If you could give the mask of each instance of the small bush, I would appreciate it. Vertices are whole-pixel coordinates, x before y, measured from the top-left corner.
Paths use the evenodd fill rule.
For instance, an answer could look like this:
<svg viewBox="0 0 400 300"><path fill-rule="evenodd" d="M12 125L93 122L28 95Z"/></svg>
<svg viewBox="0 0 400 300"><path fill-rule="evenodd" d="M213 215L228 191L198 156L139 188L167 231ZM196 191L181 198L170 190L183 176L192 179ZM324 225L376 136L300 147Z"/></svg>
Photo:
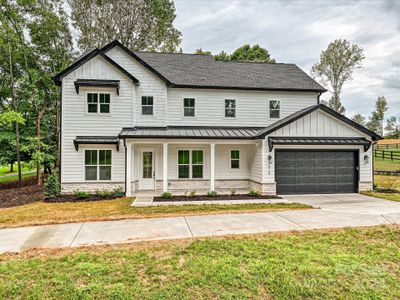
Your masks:
<svg viewBox="0 0 400 300"><path fill-rule="evenodd" d="M118 186L114 188L113 191L114 194L120 194L124 192L124 187L122 186Z"/></svg>
<svg viewBox="0 0 400 300"><path fill-rule="evenodd" d="M208 197L217 197L218 195L219 194L215 191L209 191L207 194Z"/></svg>
<svg viewBox="0 0 400 300"><path fill-rule="evenodd" d="M234 196L236 194L236 190L232 189L230 192L231 196Z"/></svg>
<svg viewBox="0 0 400 300"><path fill-rule="evenodd" d="M74 191L73 192L74 197L76 197L78 199L86 199L91 195L88 192L76 190Z"/></svg>
<svg viewBox="0 0 400 300"><path fill-rule="evenodd" d="M391 178L387 178L380 180L378 183L378 187L380 187L385 190L392 190L390 191L396 190L397 184L396 180L394 180Z"/></svg>
<svg viewBox="0 0 400 300"><path fill-rule="evenodd" d="M49 175L44 186L44 195L49 198L53 198L59 196L61 192L61 187L58 176L57 174L52 174L50 175Z"/></svg>
<svg viewBox="0 0 400 300"><path fill-rule="evenodd" d="M249 196L253 197L257 197L261 195L262 194L258 191L254 190L250 190L248 194Z"/></svg>
<svg viewBox="0 0 400 300"><path fill-rule="evenodd" d="M172 197L172 193L168 192L163 192L161 195L162 198L165 199L171 199Z"/></svg>
<svg viewBox="0 0 400 300"><path fill-rule="evenodd" d="M105 190L105 189L103 190L96 190L96 195L102 198L104 198L108 199L112 197L113 196L113 192L111 191Z"/></svg>
<svg viewBox="0 0 400 300"><path fill-rule="evenodd" d="M194 198L196 195L196 191L192 191L190 192L186 191L185 194L186 197L189 198Z"/></svg>

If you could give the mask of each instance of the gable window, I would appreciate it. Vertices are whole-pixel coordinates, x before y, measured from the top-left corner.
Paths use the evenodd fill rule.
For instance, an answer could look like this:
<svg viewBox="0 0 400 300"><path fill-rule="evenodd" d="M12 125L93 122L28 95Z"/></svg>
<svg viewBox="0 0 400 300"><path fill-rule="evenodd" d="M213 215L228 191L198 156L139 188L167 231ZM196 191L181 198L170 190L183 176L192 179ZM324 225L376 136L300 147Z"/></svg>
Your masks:
<svg viewBox="0 0 400 300"><path fill-rule="evenodd" d="M184 116L187 117L194 117L195 115L195 99L193 98L185 98L183 99L184 109Z"/></svg>
<svg viewBox="0 0 400 300"><path fill-rule="evenodd" d="M203 178L203 150L178 150L178 178Z"/></svg>
<svg viewBox="0 0 400 300"><path fill-rule="evenodd" d="M225 117L228 118L235 118L236 116L236 100L232 99L225 99Z"/></svg>
<svg viewBox="0 0 400 300"><path fill-rule="evenodd" d="M230 157L230 165L231 169L239 169L240 167L240 151L238 150L231 150Z"/></svg>
<svg viewBox="0 0 400 300"><path fill-rule="evenodd" d="M269 100L269 117L272 118L280 118L280 101L275 100L271 100L270 102Z"/></svg>
<svg viewBox="0 0 400 300"><path fill-rule="evenodd" d="M142 96L142 115L153 115L153 97L151 96Z"/></svg>
<svg viewBox="0 0 400 300"><path fill-rule="evenodd" d="M111 171L112 157L111 159L112 151L110 150L85 150L85 180L89 180L93 181L100 180L111 180Z"/></svg>
<svg viewBox="0 0 400 300"><path fill-rule="evenodd" d="M97 113L106 114L110 113L110 94L106 93L87 93L87 112L90 113Z"/></svg>

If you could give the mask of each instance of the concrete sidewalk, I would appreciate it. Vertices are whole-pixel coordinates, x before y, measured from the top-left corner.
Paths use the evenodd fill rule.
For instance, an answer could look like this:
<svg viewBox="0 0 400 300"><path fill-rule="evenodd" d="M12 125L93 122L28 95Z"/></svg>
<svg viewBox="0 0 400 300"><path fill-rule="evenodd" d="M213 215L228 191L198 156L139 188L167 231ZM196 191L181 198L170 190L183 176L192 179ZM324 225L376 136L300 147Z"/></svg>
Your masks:
<svg viewBox="0 0 400 300"><path fill-rule="evenodd" d="M346 195L300 195L284 197L290 202L310 204L321 209L257 213L227 214L131 220L80 223L13 228L0 230L0 252L20 251L32 248L52 248L100 244L123 243L141 241L213 236L231 234L246 234L266 232L330 228L400 224L400 203L388 201L356 194Z"/></svg>

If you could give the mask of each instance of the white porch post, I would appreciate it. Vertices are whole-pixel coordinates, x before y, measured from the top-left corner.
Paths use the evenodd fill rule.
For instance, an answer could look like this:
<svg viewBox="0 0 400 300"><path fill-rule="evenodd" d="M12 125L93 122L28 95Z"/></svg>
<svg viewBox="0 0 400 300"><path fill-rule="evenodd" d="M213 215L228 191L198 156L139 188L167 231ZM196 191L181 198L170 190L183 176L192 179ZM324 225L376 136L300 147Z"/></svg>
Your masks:
<svg viewBox="0 0 400 300"><path fill-rule="evenodd" d="M168 188L168 143L163 143L163 192L167 192Z"/></svg>
<svg viewBox="0 0 400 300"><path fill-rule="evenodd" d="M132 165L132 144L127 144L126 147L126 190L125 192L127 197L130 197L132 193L131 192Z"/></svg>
<svg viewBox="0 0 400 300"><path fill-rule="evenodd" d="M216 144L212 143L210 145L210 182L210 191L214 191L215 189L215 145Z"/></svg>

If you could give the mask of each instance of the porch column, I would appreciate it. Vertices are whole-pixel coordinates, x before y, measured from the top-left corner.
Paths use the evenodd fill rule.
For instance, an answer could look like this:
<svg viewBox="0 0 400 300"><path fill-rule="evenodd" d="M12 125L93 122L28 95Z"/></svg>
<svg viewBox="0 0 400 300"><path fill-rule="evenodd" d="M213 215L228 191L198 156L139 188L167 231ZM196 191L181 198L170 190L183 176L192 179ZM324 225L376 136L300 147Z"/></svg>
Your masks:
<svg viewBox="0 0 400 300"><path fill-rule="evenodd" d="M168 188L168 143L163 143L163 192L167 192Z"/></svg>
<svg viewBox="0 0 400 300"><path fill-rule="evenodd" d="M130 197L132 193L131 192L132 165L132 144L127 144L126 147L126 188L125 193L127 197Z"/></svg>
<svg viewBox="0 0 400 300"><path fill-rule="evenodd" d="M216 144L212 143L210 145L210 182L210 191L214 191L215 189L215 145Z"/></svg>

